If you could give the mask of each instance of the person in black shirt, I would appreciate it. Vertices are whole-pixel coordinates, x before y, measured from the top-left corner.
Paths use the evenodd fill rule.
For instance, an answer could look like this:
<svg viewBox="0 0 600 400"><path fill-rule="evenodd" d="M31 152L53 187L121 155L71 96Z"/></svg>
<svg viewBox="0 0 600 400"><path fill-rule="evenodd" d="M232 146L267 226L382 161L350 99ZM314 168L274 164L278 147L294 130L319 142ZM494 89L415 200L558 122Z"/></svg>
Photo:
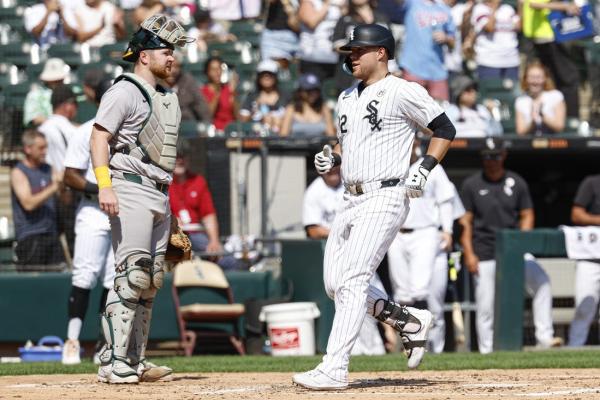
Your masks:
<svg viewBox="0 0 600 400"><path fill-rule="evenodd" d="M600 295L600 260L582 260L577 262L575 281L575 298L576 312L569 330L569 346L582 346L586 343L590 325L593 320L597 318L597 312ZM600 226L600 175L593 175L585 178L578 188L572 207L571 218L574 225L593 226Z"/></svg>
<svg viewBox="0 0 600 400"><path fill-rule="evenodd" d="M496 265L495 256L495 235L501 229L510 229L531 230L534 226L534 210L527 183L521 176L504 168L504 163L507 153L500 138L489 138L486 142L486 148L482 151L483 171L475 174L466 179L462 186L461 195L466 211L460 222L463 228L461 238L464 254L464 264L474 277L476 308L476 326L478 338L479 351L485 355L493 350L493 333ZM533 296L533 308L536 339L539 347L550 347L562 344L559 338L553 338L552 316L551 318L552 298L549 278L531 254L525 254L525 284L527 291Z"/></svg>

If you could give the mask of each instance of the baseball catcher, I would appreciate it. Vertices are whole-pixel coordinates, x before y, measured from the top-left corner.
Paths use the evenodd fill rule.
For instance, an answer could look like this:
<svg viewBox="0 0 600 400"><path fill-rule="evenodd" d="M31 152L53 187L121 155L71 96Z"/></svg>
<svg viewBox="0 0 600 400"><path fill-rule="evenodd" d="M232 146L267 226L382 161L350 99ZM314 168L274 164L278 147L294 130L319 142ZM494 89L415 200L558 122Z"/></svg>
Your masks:
<svg viewBox="0 0 600 400"><path fill-rule="evenodd" d="M193 40L187 37L181 25L168 16L157 14L146 19L131 39L122 59L134 63L133 72L121 75L103 96L97 113L90 143L93 165L99 188L98 199L101 209L109 215L115 256L116 274L113 287L110 291L102 321L107 347L101 356L101 365L98 372L98 381L114 384L123 384L172 379L172 370L164 366L157 366L145 359L145 352L151 323L153 302L158 289L162 287L165 273L172 264L165 260L169 241L181 252L179 259L189 255L189 240L179 230L171 241L171 216L168 193L176 158L176 146L181 116L177 95L161 87L158 82L169 77L174 60L173 53L175 47L181 47Z"/></svg>

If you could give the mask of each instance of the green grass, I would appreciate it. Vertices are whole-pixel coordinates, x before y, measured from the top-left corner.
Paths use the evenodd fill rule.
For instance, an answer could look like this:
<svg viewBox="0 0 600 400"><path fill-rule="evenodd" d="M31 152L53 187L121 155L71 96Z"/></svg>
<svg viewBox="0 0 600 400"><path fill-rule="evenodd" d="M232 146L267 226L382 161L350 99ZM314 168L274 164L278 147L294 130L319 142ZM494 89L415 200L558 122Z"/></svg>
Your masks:
<svg viewBox="0 0 600 400"><path fill-rule="evenodd" d="M519 352L499 352L488 355L481 355L477 353L448 353L437 355L427 354L420 368L422 370L496 369L555 368L600 368L600 350L551 350L549 351ZM302 371L314 368L320 360L321 356L303 357L233 356L196 356L191 358L177 357L154 358L155 362L170 366L177 372L287 372ZM0 376L10 375L96 373L97 367L89 361L76 366L64 366L59 363L34 363L0 364ZM382 356L372 357L363 356L353 357L351 361L350 370L354 372L377 371L406 371L406 357L400 353Z"/></svg>

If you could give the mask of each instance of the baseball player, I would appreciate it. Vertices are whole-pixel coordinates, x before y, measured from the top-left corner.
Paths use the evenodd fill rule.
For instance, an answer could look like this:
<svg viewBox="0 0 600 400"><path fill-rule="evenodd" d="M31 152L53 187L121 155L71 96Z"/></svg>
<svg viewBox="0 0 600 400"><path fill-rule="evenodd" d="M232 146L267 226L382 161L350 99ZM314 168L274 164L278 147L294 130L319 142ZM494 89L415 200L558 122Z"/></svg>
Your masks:
<svg viewBox="0 0 600 400"><path fill-rule="evenodd" d="M392 286L394 300L400 304L411 305L417 308L428 309L427 301L433 270L434 262L439 250L441 240L449 244L451 243L452 221L451 215L452 199L454 195L454 188L441 166L435 166L428 178L428 184L422 197L410 200L410 209L404 222L388 250L388 260L390 279ZM422 160L420 156L420 139L415 139L412 152L409 173L413 172L420 164Z"/></svg>
<svg viewBox="0 0 600 400"><path fill-rule="evenodd" d="M465 214L465 210L455 186L451 182L453 193L453 197L450 202L450 209L443 207L439 207L440 217L439 222L443 232L449 233L440 235L440 241L437 254L434 261L432 276L429 286L429 293L427 298L428 308L433 315L433 323L429 335L428 349L434 353L442 353L445 345L445 329L444 306L447 288L449 271L448 260L448 252L452 247L453 222L459 219Z"/></svg>
<svg viewBox="0 0 600 400"><path fill-rule="evenodd" d="M90 157L90 138L94 121L93 119L80 126L69 142L66 152L64 164L65 168L64 179L65 184L83 194L77 209L75 223L75 239L71 290L68 302L68 317L67 340L63 348L62 364L80 364L80 352L79 335L89 302L90 292L100 278L105 289L101 297L100 314L104 311L108 290L112 287L114 278L114 259L111 243L110 227L107 215L100 210L97 197L98 188ZM97 76L103 72L92 70L86 76L84 84L87 90L92 90L92 100L99 104L101 98L112 83L110 79Z"/></svg>
<svg viewBox="0 0 600 400"><path fill-rule="evenodd" d="M418 84L405 81L389 74L387 61L394 56L394 38L388 29L375 24L357 25L350 35L349 41L341 50L351 52L343 65L360 82L340 93L337 106L337 130L338 142L333 153L327 144L321 152L315 155L315 166L320 175L339 165L346 191L341 211L336 214L326 245L324 260L324 283L328 296L334 300L336 311L325 355L322 362L313 370L293 376L293 383L314 390L330 390L343 389L348 386L348 366L351 351L367 313L392 326L399 331L408 355L408 368L417 368L424 354L427 335L432 317L429 311L399 305L388 299L385 293L368 284L408 213L408 198L421 196L430 172L445 155L455 134L454 127L441 108ZM428 127L434 133L427 152L418 168L409 176L410 154L415 133L421 127Z"/></svg>
<svg viewBox="0 0 600 400"><path fill-rule="evenodd" d="M345 189L341 181L340 168L336 167L314 180L305 191L303 203L303 224L308 237L312 239L327 239L330 229L338 209L339 205L343 203L343 196ZM377 321L371 316L367 316L362 326L352 351L351 355L380 355L385 354L385 347L378 330ZM371 284L384 291L384 287L378 275L374 274Z"/></svg>
<svg viewBox="0 0 600 400"><path fill-rule="evenodd" d="M600 260L578 260L576 265L575 284L575 296L576 312L569 331L569 346L584 346L587 340L590 325L598 316L598 304L600 296ZM573 202L571 217L573 224L577 225L592 226L600 226L600 175L592 175L585 178L579 187Z"/></svg>
<svg viewBox="0 0 600 400"><path fill-rule="evenodd" d="M98 183L100 208L109 215L115 254L116 275L113 288L109 293L102 325L107 343L106 351L102 353L98 381L113 383L131 383L172 379L170 367L156 367L144 358L149 332L153 303L157 290L162 286L164 271L169 267L164 258L169 238L171 220L168 197L168 190L175 164L177 138L181 116L177 96L157 85L158 80L169 77L175 46L182 47L191 41L185 34L185 30L174 20L164 15L158 14L146 19L130 41L123 59L134 63L133 72L120 76L102 98L96 117L91 139L91 152L95 175Z"/></svg>

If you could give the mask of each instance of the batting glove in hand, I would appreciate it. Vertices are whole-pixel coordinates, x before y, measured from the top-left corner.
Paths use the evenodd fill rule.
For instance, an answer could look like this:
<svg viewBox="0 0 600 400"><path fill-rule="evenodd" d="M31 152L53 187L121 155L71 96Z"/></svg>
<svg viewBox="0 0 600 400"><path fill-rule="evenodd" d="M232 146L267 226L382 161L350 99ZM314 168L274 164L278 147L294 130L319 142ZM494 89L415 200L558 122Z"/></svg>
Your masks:
<svg viewBox="0 0 600 400"><path fill-rule="evenodd" d="M406 193L409 198L417 198L422 196L425 185L430 171L423 167L424 166L419 166L416 172L412 174L406 186Z"/></svg>
<svg viewBox="0 0 600 400"><path fill-rule="evenodd" d="M314 160L314 164L317 171L320 175L326 174L328 172L333 168L334 164L334 159L332 153L332 149L330 145L324 145L323 150L315 155Z"/></svg>

